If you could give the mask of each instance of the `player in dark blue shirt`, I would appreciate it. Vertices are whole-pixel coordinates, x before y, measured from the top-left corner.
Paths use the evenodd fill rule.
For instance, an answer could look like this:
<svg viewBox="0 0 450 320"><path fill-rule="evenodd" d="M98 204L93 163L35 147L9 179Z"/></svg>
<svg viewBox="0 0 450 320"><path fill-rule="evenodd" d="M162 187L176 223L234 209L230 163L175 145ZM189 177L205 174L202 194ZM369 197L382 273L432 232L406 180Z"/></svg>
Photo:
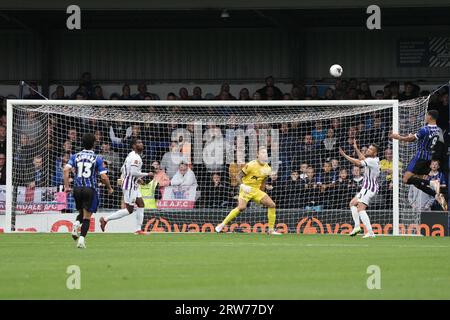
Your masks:
<svg viewBox="0 0 450 320"><path fill-rule="evenodd" d="M417 141L417 151L414 157L410 162L403 177L403 183L406 184L413 185L431 196L435 197L444 210L447 210L447 204L443 194L440 193L440 186L439 181L423 179L423 175L427 175L430 171L430 163L433 158L433 153L437 147L437 146L443 139L441 130L436 124L439 114L437 110L431 110L427 112L426 119L426 126L422 127L416 134L410 134L407 136L402 136L397 133L392 133L391 138L406 142L412 142Z"/></svg>
<svg viewBox="0 0 450 320"><path fill-rule="evenodd" d="M91 215L96 212L98 205L98 190L97 175L100 175L100 179L104 183L110 194L113 192L102 158L93 151L95 144L95 136L90 133L83 135L82 142L84 150L76 154L72 155L64 170L64 178L65 192L70 192L69 178L70 172L74 172L74 183L73 194L79 214L72 230L72 236L74 240L78 239L77 248L85 248L85 238L89 228ZM77 230L81 223L81 234L78 238Z"/></svg>

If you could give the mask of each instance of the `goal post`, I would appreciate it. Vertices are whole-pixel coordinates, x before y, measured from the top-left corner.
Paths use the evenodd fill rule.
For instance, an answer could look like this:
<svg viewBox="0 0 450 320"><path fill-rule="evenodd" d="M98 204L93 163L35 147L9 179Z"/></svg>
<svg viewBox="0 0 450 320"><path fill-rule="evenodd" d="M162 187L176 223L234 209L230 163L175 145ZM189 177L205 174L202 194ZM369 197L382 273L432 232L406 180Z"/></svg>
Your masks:
<svg viewBox="0 0 450 320"><path fill-rule="evenodd" d="M368 210L370 218L382 227L380 231L395 235L417 232L421 212L408 199L408 187L400 184L400 176L414 153L414 144L408 145L387 139L388 133L393 130L402 134L416 132L423 123L429 100L424 97L398 103L398 100L316 100L294 101L191 101L69 100L7 100L7 184L5 190L5 231L33 229L33 225L22 221L52 220L55 215L63 213L68 217L75 210L69 198L63 203L56 199L61 190L60 170L66 156L81 151L80 140L82 133L91 132L98 135L97 151L107 158L114 180L126 155L130 150L128 142L133 136L142 138L147 146L143 158L144 170L150 170L154 161L165 167L165 173L171 181L177 169L173 164L186 161L196 177L195 187L188 186L182 190L171 185L165 185L157 210L146 210L145 222L149 230L159 230L152 221L170 221L178 226L196 224L201 226L218 224L235 205L238 191L235 175L246 162L254 159L258 145L269 149L270 163L275 174L267 182L270 188L265 190L277 202L277 218L286 228L286 232L332 232L345 229L352 219L348 203L359 187L361 172L353 167L336 152L339 145L351 152L350 140L356 139L362 148L371 143L381 143L380 161L391 150L392 173L388 172L381 177L389 181L379 185L383 190ZM265 209L252 204L237 220L235 231L247 232L246 225L252 229L263 228L267 219ZM98 216L121 207L120 191L116 186L115 199L103 194ZM34 227L35 231L55 231L48 227ZM214 179L220 179L219 188L214 189ZM299 177L298 186L294 179L297 173Z"/></svg>

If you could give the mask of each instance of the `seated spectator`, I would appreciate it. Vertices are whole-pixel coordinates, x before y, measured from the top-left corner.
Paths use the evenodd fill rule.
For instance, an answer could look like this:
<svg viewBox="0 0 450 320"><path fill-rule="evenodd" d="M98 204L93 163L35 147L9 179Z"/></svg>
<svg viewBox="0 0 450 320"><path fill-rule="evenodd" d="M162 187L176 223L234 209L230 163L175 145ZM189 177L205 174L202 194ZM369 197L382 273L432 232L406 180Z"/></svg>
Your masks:
<svg viewBox="0 0 450 320"><path fill-rule="evenodd" d="M300 86L293 86L291 90L291 94L292 100L304 100L306 93L305 95L306 90L304 86L302 85L298 85Z"/></svg>
<svg viewBox="0 0 450 320"><path fill-rule="evenodd" d="M408 81L404 83L404 90L399 96L399 101L402 101L417 98L419 95L419 90L417 90L416 92L415 87L412 82Z"/></svg>
<svg viewBox="0 0 450 320"><path fill-rule="evenodd" d="M70 99L68 98L70 97L65 95L65 91L64 86L60 85L59 84L56 88L55 92L52 93L51 98L51 99L58 100L65 100Z"/></svg>
<svg viewBox="0 0 450 320"><path fill-rule="evenodd" d="M259 92L255 92L253 95L253 100L263 100L262 97L262 96Z"/></svg>
<svg viewBox="0 0 450 320"><path fill-rule="evenodd" d="M131 90L129 84L124 84L122 87L122 95L120 96L120 100L131 100L132 98L131 94Z"/></svg>
<svg viewBox="0 0 450 320"><path fill-rule="evenodd" d="M242 88L239 93L239 100L251 100L249 92L250 91L246 88Z"/></svg>
<svg viewBox="0 0 450 320"><path fill-rule="evenodd" d="M153 161L151 166L154 173L154 180L157 181L159 186L161 187L165 187L169 185L170 184L170 180L168 176L165 171L161 168L160 163L157 161Z"/></svg>
<svg viewBox="0 0 450 320"><path fill-rule="evenodd" d="M39 95L38 91L38 87L37 82L33 82L35 81L31 82L30 83L29 94L26 95L22 98L25 99L35 99L40 100L45 99L40 95Z"/></svg>
<svg viewBox="0 0 450 320"><path fill-rule="evenodd" d="M447 186L447 182L444 173L440 171L440 165L439 161L433 160L432 160L430 164L430 172L428 173L427 180L431 181L432 180L437 180L440 182L441 188L445 187Z"/></svg>
<svg viewBox="0 0 450 320"><path fill-rule="evenodd" d="M375 93L375 98L376 100L380 100L384 99L384 92L381 90L377 90Z"/></svg>
<svg viewBox="0 0 450 320"><path fill-rule="evenodd" d="M300 173L299 178L304 181L306 181L307 177L307 171L309 167L309 164L305 162L304 162L300 164Z"/></svg>
<svg viewBox="0 0 450 320"><path fill-rule="evenodd" d="M262 99L254 99L255 100L259 100L263 99L267 101L267 89L268 87L273 88L271 89L273 90L268 93L272 92L273 101L274 100L281 100L283 95L281 90L277 87L275 86L275 82L273 76L269 76L265 78L265 86L257 90L261 98Z"/></svg>
<svg viewBox="0 0 450 320"><path fill-rule="evenodd" d="M177 100L177 96L172 92L171 92L167 94L167 98L165 99L170 100Z"/></svg>
<svg viewBox="0 0 450 320"><path fill-rule="evenodd" d="M325 92L324 99L327 100L334 100L335 98L334 92L332 88L327 88Z"/></svg>
<svg viewBox="0 0 450 320"><path fill-rule="evenodd" d="M187 88L183 87L179 89L179 100L190 100L190 99Z"/></svg>
<svg viewBox="0 0 450 320"><path fill-rule="evenodd" d="M96 85L94 88L94 92L92 96L90 98L94 100L106 100L103 94L103 90L101 86L100 85Z"/></svg>
<svg viewBox="0 0 450 320"><path fill-rule="evenodd" d="M233 96L232 95L230 91L230 85L227 83L229 82L226 82L222 84L219 94L216 97L217 100L235 100L237 99Z"/></svg>
<svg viewBox="0 0 450 320"><path fill-rule="evenodd" d="M120 95L117 93L115 92L111 94L109 98L109 100L120 100Z"/></svg>
<svg viewBox="0 0 450 320"><path fill-rule="evenodd" d="M0 153L0 185L6 185L6 157L4 153Z"/></svg>
<svg viewBox="0 0 450 320"><path fill-rule="evenodd" d="M309 100L319 100L321 99L319 95L317 86L311 86L310 88L310 92L309 97L308 95Z"/></svg>
<svg viewBox="0 0 450 320"><path fill-rule="evenodd" d="M202 89L199 87L197 86L193 88L193 93L191 99L192 100L203 100L202 95Z"/></svg>
<svg viewBox="0 0 450 320"><path fill-rule="evenodd" d="M176 173L172 178L170 184L172 186L197 186L197 181L194 172L188 167L187 163L181 162L178 167L178 171Z"/></svg>
<svg viewBox="0 0 450 320"><path fill-rule="evenodd" d="M282 99L285 100L292 100L292 97L290 93L284 93Z"/></svg>
<svg viewBox="0 0 450 320"><path fill-rule="evenodd" d="M165 153L162 158L161 163L160 162L161 169L165 170L169 178L173 178L173 177L176 173L178 169L179 164L183 162L188 164L188 160L186 157L180 150L178 143L174 142L172 142L170 147L170 151Z"/></svg>

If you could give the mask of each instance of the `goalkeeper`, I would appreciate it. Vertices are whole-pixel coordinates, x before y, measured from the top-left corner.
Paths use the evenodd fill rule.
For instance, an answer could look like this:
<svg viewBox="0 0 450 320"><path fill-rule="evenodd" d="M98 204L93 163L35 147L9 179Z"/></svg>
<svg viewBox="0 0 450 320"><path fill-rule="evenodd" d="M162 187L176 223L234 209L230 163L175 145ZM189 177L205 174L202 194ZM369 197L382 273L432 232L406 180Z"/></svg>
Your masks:
<svg viewBox="0 0 450 320"><path fill-rule="evenodd" d="M258 156L256 160L251 161L244 166L238 176L238 180L240 183L240 190L238 202L238 206L229 213L222 223L215 228L216 232L221 232L224 227L231 221L237 217L239 213L246 209L248 202L252 200L257 203L268 207L268 214L269 234L277 235L281 234L274 230L276 216L275 211L275 202L263 191L267 177L271 174L271 168L268 164L268 153L266 147L261 147L258 152Z"/></svg>

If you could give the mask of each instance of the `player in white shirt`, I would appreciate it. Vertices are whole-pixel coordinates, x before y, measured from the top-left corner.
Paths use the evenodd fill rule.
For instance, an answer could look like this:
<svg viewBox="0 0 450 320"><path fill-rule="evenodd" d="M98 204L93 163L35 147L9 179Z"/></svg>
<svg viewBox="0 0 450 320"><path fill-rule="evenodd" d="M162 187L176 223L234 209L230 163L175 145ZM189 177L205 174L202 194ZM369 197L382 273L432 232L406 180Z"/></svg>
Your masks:
<svg viewBox="0 0 450 320"><path fill-rule="evenodd" d="M370 220L367 214L366 210L369 205L371 200L377 193L379 189L378 181L377 180L380 173L380 168L379 159L377 156L378 150L378 146L374 144L371 144L364 154L359 150L355 139L353 146L358 156L358 160L349 156L340 148L339 149L340 154L355 165L361 167L365 167L362 187L360 191L350 202L350 207L354 223L354 228L350 235L350 236L354 236L357 234L362 232L360 225L360 218L368 232L363 238L375 237L371 225Z"/></svg>
<svg viewBox="0 0 450 320"><path fill-rule="evenodd" d="M139 190L139 180L144 177L153 176L153 173L141 173L142 165L142 160L140 155L144 148L142 141L139 139L132 139L131 144L132 150L128 155L121 169L121 178L118 180L121 185L123 193L124 201L126 208L117 211L105 218L100 218L100 224L102 231L105 231L106 224L110 221L122 218L136 211L136 234L143 234L142 229L141 231L144 215L144 202ZM135 203L137 207L135 210Z"/></svg>

